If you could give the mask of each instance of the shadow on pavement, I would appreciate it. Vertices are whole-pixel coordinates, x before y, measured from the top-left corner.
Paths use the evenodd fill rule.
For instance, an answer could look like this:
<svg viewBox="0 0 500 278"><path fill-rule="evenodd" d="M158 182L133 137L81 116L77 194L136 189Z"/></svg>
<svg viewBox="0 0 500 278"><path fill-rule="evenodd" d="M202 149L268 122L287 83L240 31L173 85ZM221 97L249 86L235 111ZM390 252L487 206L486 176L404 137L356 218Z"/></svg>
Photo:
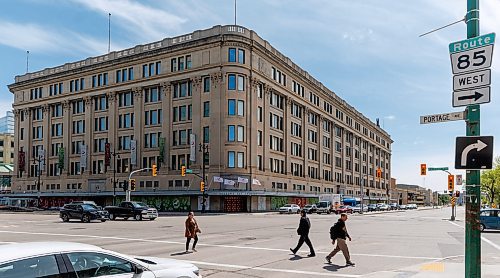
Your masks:
<svg viewBox="0 0 500 278"><path fill-rule="evenodd" d="M324 266L323 265L323 269L334 272L339 270L340 269L347 267L348 266L342 265L343 266L339 265L332 264L328 264Z"/></svg>
<svg viewBox="0 0 500 278"><path fill-rule="evenodd" d="M497 233L500 234L500 230L484 230L486 231L482 231L481 233L486 234L490 233L493 234Z"/></svg>
<svg viewBox="0 0 500 278"><path fill-rule="evenodd" d="M292 255L294 256L289 259L291 261L295 261L300 260L304 258L306 258L298 255Z"/></svg>
<svg viewBox="0 0 500 278"><path fill-rule="evenodd" d="M179 252L170 254L170 256L179 256L184 255L191 254L191 252L181 251L183 252Z"/></svg>

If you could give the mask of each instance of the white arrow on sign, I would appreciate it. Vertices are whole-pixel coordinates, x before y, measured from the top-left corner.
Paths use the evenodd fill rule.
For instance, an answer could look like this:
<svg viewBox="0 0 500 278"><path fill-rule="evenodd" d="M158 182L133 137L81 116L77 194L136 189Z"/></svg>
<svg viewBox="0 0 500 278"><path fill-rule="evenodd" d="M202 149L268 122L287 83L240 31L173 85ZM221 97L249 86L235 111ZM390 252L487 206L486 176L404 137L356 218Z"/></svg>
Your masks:
<svg viewBox="0 0 500 278"><path fill-rule="evenodd" d="M474 149L477 149L477 153L478 152L487 147L487 144L479 140L476 141L478 142L467 146L462 152L461 161L461 166L466 166L467 164L467 157L469 152Z"/></svg>

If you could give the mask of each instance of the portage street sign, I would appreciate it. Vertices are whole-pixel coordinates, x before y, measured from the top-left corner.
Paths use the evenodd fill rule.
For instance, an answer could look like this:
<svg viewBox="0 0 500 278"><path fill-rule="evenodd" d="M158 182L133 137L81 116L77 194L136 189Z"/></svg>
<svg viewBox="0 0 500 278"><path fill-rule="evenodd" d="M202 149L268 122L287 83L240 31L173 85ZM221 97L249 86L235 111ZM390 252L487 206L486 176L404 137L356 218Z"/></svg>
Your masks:
<svg viewBox="0 0 500 278"><path fill-rule="evenodd" d="M454 91L452 98L452 106L457 107L471 105L476 104L489 103L491 99L490 98L490 87L483 87L485 88L480 88L467 90L463 91Z"/></svg>
<svg viewBox="0 0 500 278"><path fill-rule="evenodd" d="M450 54L453 74L474 71L491 67L493 47L495 40L495 33L491 33L485 35L469 39L451 43L449 45Z"/></svg>
<svg viewBox="0 0 500 278"><path fill-rule="evenodd" d="M463 74L453 76L453 90L456 91L473 88L489 86L491 83L491 69L487 69L481 71Z"/></svg>
<svg viewBox="0 0 500 278"><path fill-rule="evenodd" d="M464 120L465 118L465 112L460 112L448 113L438 114L432 115L420 116L420 124L427 124L445 122L451 121Z"/></svg>
<svg viewBox="0 0 500 278"><path fill-rule="evenodd" d="M492 169L493 151L493 136L467 136L465 137L457 137L456 140L455 168L458 169Z"/></svg>

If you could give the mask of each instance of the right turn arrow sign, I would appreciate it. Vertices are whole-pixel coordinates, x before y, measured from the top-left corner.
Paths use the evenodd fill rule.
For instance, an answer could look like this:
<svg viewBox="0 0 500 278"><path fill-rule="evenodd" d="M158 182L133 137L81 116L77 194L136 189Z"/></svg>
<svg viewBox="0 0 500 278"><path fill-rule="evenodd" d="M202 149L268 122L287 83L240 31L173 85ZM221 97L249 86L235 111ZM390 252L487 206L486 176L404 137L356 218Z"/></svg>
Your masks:
<svg viewBox="0 0 500 278"><path fill-rule="evenodd" d="M493 136L468 136L466 137L456 137L456 144L455 167L457 169L492 169L493 151Z"/></svg>

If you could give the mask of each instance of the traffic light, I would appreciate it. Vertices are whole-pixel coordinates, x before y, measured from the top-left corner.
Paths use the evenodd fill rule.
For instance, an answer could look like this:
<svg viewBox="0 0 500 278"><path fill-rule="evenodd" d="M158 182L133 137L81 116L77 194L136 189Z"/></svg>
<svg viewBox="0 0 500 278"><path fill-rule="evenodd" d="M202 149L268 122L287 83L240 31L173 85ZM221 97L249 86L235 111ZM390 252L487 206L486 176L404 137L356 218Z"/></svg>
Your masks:
<svg viewBox="0 0 500 278"><path fill-rule="evenodd" d="M377 168L376 174L377 178L380 178L378 179L382 178L382 173L381 168Z"/></svg>
<svg viewBox="0 0 500 278"><path fill-rule="evenodd" d="M130 191L135 191L136 189L136 180L134 179L130 179Z"/></svg>
<svg viewBox="0 0 500 278"><path fill-rule="evenodd" d="M421 164L421 175L425 176L426 175L426 171L427 169L426 164Z"/></svg>
<svg viewBox="0 0 500 278"><path fill-rule="evenodd" d="M205 191L205 184L202 180L200 183L200 191L203 192Z"/></svg>
<svg viewBox="0 0 500 278"><path fill-rule="evenodd" d="M455 193L456 197L460 197L460 191L456 191L456 195Z"/></svg>
<svg viewBox="0 0 500 278"><path fill-rule="evenodd" d="M448 190L451 194L454 190L454 175L448 175Z"/></svg>
<svg viewBox="0 0 500 278"><path fill-rule="evenodd" d="M182 177L186 176L186 166L181 166L181 175Z"/></svg>
<svg viewBox="0 0 500 278"><path fill-rule="evenodd" d="M155 177L157 176L157 166L158 165L154 164L152 166L152 176Z"/></svg>
<svg viewBox="0 0 500 278"><path fill-rule="evenodd" d="M128 180L124 180L126 181L123 181L123 187L122 185L123 191L127 191L128 189Z"/></svg>

